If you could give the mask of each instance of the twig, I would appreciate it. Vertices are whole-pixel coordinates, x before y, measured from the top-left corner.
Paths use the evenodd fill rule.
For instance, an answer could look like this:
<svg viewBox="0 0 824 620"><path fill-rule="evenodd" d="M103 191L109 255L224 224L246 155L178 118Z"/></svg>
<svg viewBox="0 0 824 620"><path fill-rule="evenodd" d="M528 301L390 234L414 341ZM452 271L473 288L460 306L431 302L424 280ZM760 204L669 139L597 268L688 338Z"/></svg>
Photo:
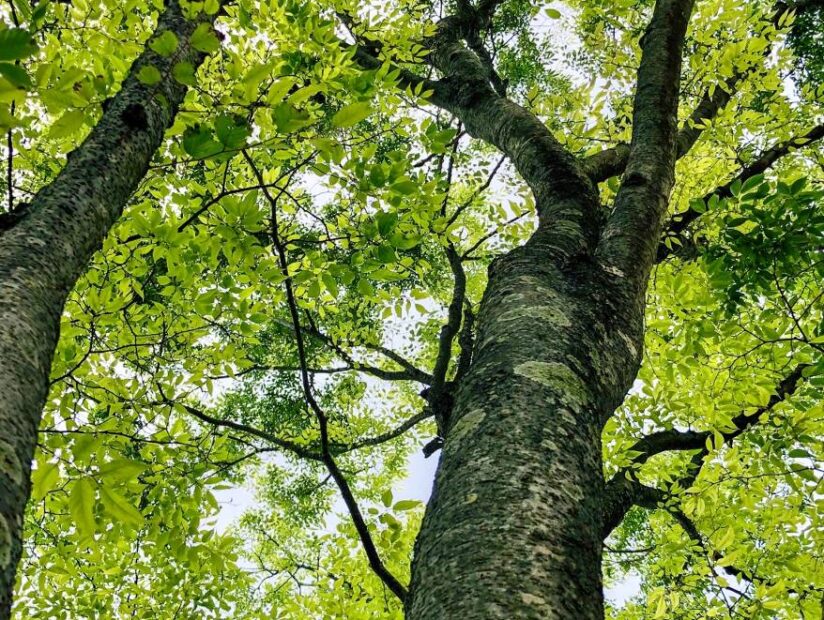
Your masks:
<svg viewBox="0 0 824 620"><path fill-rule="evenodd" d="M390 590L403 602L407 594L406 588L390 573L381 560L359 507L346 479L338 467L330 450L328 426L328 417L315 400L310 382L299 312L288 270L288 262L285 248L279 236L277 214L277 199L264 187L263 192L271 207L271 234L273 244L284 280L287 303L293 324L301 372L302 385L306 402L316 417L320 428L321 444L321 459L338 487L348 510L372 569ZM262 187L264 184L262 175L248 153L244 150L243 155Z"/></svg>

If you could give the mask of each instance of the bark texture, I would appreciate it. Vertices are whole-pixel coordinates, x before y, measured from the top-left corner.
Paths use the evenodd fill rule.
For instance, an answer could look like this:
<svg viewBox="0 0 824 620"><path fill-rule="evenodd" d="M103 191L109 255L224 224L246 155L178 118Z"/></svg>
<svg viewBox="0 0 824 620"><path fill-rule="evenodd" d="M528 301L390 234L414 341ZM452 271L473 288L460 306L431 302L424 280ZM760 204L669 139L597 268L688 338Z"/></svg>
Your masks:
<svg viewBox="0 0 824 620"><path fill-rule="evenodd" d="M479 316L471 368L459 382L433 491L416 545L405 615L409 620L604 618L601 572L604 482L602 476L601 430L629 389L639 367L643 342L644 295L672 185L677 148L677 116L681 54L693 0L658 0L643 40L635 97L633 139L625 152L605 158L603 166L626 170L610 216L606 218L591 177L591 162L577 162L534 115L505 98L496 88L482 59L460 42L481 18L469 10L443 21L430 44L432 63L446 76L433 87L436 103L457 115L471 134L502 149L532 190L539 215L539 227L527 243L493 262Z"/></svg>
<svg viewBox="0 0 824 620"><path fill-rule="evenodd" d="M621 316L632 305L621 293L620 279L589 260L560 265L545 258L554 246L540 231L524 246L495 262L490 269L490 280L480 311L475 353L471 369L459 388L432 496L416 547L407 617L416 619L477 618L601 618L603 613L601 578L601 496L603 489L600 434L604 420L622 400L640 362L641 325L637 315Z"/></svg>
<svg viewBox="0 0 824 620"><path fill-rule="evenodd" d="M201 20L185 20L177 2L167 2L165 11L161 14L155 36L169 29L178 36L179 46L173 57L163 58L147 48L133 65L127 78L93 131L78 149L68 154L68 163L55 180L37 194L22 221L0 235L0 430L0 620L9 619L16 568L21 555L23 515L30 492L30 473L43 406L46 400L51 362L59 334L60 316L68 294L147 171L149 163L187 90L170 76L173 63L187 61L198 67L204 56L189 45L189 37ZM143 65L154 65L164 78L151 87L141 84L135 76Z"/></svg>

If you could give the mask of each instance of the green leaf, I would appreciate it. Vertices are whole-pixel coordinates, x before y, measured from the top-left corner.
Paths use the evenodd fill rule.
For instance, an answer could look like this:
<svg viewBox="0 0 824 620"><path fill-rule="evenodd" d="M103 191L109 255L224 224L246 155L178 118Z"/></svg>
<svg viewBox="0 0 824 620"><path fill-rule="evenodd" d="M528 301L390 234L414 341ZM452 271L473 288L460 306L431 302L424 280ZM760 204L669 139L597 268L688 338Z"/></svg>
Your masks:
<svg viewBox="0 0 824 620"><path fill-rule="evenodd" d="M69 512L79 532L82 537L92 536L95 531L94 509L95 499L95 490L94 485L89 478L84 477L75 482L68 500L68 504Z"/></svg>
<svg viewBox="0 0 824 620"><path fill-rule="evenodd" d="M172 32L166 29L162 34L151 41L149 45L155 52L164 57L169 57L175 52L178 46L178 37Z"/></svg>
<svg viewBox="0 0 824 620"><path fill-rule="evenodd" d="M394 247L400 250L409 250L419 245L422 239L418 236L406 236L397 232L391 235L390 242Z"/></svg>
<svg viewBox="0 0 824 620"><path fill-rule="evenodd" d="M151 65L144 65L137 74L137 79L142 83L148 86L154 85L160 82L162 78L160 71L155 67Z"/></svg>
<svg viewBox="0 0 824 620"><path fill-rule="evenodd" d="M382 268L373 271L370 275L376 280L381 281L396 281L404 279L407 276Z"/></svg>
<svg viewBox="0 0 824 620"><path fill-rule="evenodd" d="M418 187L416 183L411 180L406 179L397 182L391 185L390 188L392 191L402 195L409 195L413 194L417 191Z"/></svg>
<svg viewBox="0 0 824 620"><path fill-rule="evenodd" d="M217 51L220 47L220 43L210 24L202 23L195 30L191 36L190 41L191 45L197 50L208 54Z"/></svg>
<svg viewBox="0 0 824 620"><path fill-rule="evenodd" d="M84 434L77 436L73 443L72 449L72 453L74 457L75 463L82 463L88 460L98 443L95 436L90 434Z"/></svg>
<svg viewBox="0 0 824 620"><path fill-rule="evenodd" d="M240 148L245 144L247 137L251 134L251 130L243 117L238 116L220 115L215 122L215 134L218 140L228 149L236 149Z"/></svg>
<svg viewBox="0 0 824 620"><path fill-rule="evenodd" d="M801 449L793 449L788 452L789 457L794 458L811 458L812 456L807 450Z"/></svg>
<svg viewBox="0 0 824 620"><path fill-rule="evenodd" d="M82 110L67 110L65 114L55 121L49 129L49 138L64 138L71 135L81 127L86 117Z"/></svg>
<svg viewBox="0 0 824 620"><path fill-rule="evenodd" d="M380 235L385 238L390 234L397 224L398 220L398 215L393 212L379 212L375 217Z"/></svg>
<svg viewBox="0 0 824 620"><path fill-rule="evenodd" d="M369 102L356 102L345 106L338 111L331 119L333 126L343 128L351 126L367 118L371 112L371 106Z"/></svg>
<svg viewBox="0 0 824 620"><path fill-rule="evenodd" d="M321 278L325 287L330 293L333 297L337 297L339 293L339 289L335 280L329 273L322 273Z"/></svg>
<svg viewBox="0 0 824 620"><path fill-rule="evenodd" d="M196 86L196 76L194 67L190 62L184 61L173 64L172 70L172 76L178 82L188 86Z"/></svg>
<svg viewBox="0 0 824 620"><path fill-rule="evenodd" d="M386 180L381 164L377 164L372 166L369 173L369 180L370 184L374 187L381 187L385 184Z"/></svg>
<svg viewBox="0 0 824 620"><path fill-rule="evenodd" d="M763 182L764 178L764 174L757 174L745 180L740 189L740 193L744 194L753 189L757 187Z"/></svg>
<svg viewBox="0 0 824 620"><path fill-rule="evenodd" d="M219 142L213 139L211 131L200 126L196 126L191 128L184 133L182 144L185 152L195 159L202 159L210 157L223 151L223 145Z"/></svg>
<svg viewBox="0 0 824 620"><path fill-rule="evenodd" d="M385 264L391 263L397 260L397 257L395 253L394 248L390 245L385 243L380 245L377 249L377 256L380 261Z"/></svg>
<svg viewBox="0 0 824 620"><path fill-rule="evenodd" d="M100 486L102 504L105 510L114 518L122 522L135 527L141 526L143 522L143 516L127 499L115 491L105 486Z"/></svg>
<svg viewBox="0 0 824 620"><path fill-rule="evenodd" d="M552 8L546 8L545 10L545 14L551 19L558 19L561 17L561 13L557 10Z"/></svg>
<svg viewBox="0 0 824 620"><path fill-rule="evenodd" d="M0 63L0 74L8 80L14 85L22 89L30 89L33 85L30 77L26 71L22 66L8 63Z"/></svg>
<svg viewBox="0 0 824 620"><path fill-rule="evenodd" d="M19 28L8 28L10 29L0 30L0 61L13 61L23 59L33 54L37 51L37 46L31 35L27 30Z"/></svg>
<svg viewBox="0 0 824 620"><path fill-rule="evenodd" d="M414 509L422 505L422 502L415 500L400 500L394 504L393 509L395 511L406 511Z"/></svg>
<svg viewBox="0 0 824 620"><path fill-rule="evenodd" d="M128 459L116 459L99 467L99 474L101 478L121 482L130 481L146 470L148 466L144 463Z"/></svg>
<svg viewBox="0 0 824 620"><path fill-rule="evenodd" d="M296 108L289 103L283 102L273 108L272 117L278 131L285 133L291 133L311 124L311 118L308 112Z"/></svg>
<svg viewBox="0 0 824 620"><path fill-rule="evenodd" d="M32 12L31 17L31 21L36 24L38 24L45 17L49 7L50 1L48 0L42 0L35 8Z"/></svg>
<svg viewBox="0 0 824 620"><path fill-rule="evenodd" d="M373 296L375 293L374 289L370 283L366 279L360 278L357 283L356 288L359 293L364 296L369 297Z"/></svg>
<svg viewBox="0 0 824 620"><path fill-rule="evenodd" d="M795 196L801 192L806 186L808 181L807 177L801 177L793 182L790 187L790 193Z"/></svg>
<svg viewBox="0 0 824 620"><path fill-rule="evenodd" d="M48 463L37 468L32 474L32 482L33 486L32 495L33 500L37 501L43 498L50 491L54 488L59 478L59 469L57 463Z"/></svg>

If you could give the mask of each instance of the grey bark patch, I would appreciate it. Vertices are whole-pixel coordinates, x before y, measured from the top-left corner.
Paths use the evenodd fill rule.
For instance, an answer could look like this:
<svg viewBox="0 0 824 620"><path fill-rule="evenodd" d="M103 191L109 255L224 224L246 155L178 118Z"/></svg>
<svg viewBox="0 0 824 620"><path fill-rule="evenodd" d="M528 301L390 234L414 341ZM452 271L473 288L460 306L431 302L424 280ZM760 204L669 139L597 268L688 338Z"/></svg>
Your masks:
<svg viewBox="0 0 824 620"><path fill-rule="evenodd" d="M525 592L521 593L521 599L526 605L535 606L542 606L547 604L544 598Z"/></svg>
<svg viewBox="0 0 824 620"><path fill-rule="evenodd" d="M606 264L601 264L603 270L607 273L619 278L623 278L627 276L621 269L615 266Z"/></svg>
<svg viewBox="0 0 824 620"><path fill-rule="evenodd" d="M0 514L0 570L6 570L6 568L12 559L12 551L11 553L12 543L11 530L6 519Z"/></svg>
<svg viewBox="0 0 824 620"><path fill-rule="evenodd" d="M638 351L636 347L633 343L630 337L623 332L619 330L618 333L619 336L624 343L634 359L638 359Z"/></svg>
<svg viewBox="0 0 824 620"><path fill-rule="evenodd" d="M504 313L498 317L498 321L506 322L524 318L528 318L545 321L555 324L562 327L568 327L572 325L571 321L559 307L554 305L544 305L540 306L533 306L522 308L515 308Z"/></svg>
<svg viewBox="0 0 824 620"><path fill-rule="evenodd" d="M548 286L545 280L531 275L522 275L516 279L525 286L527 290L532 290L557 297L557 294L555 290Z"/></svg>
<svg viewBox="0 0 824 620"><path fill-rule="evenodd" d="M473 431L478 427L485 417L484 411L480 409L474 409L462 417L455 425L447 437L445 446L455 445L459 445L462 439Z"/></svg>
<svg viewBox="0 0 824 620"><path fill-rule="evenodd" d="M546 362L531 360L517 365L514 369L514 373L529 379L553 390L565 401L573 407L582 407L586 399L586 390L580 378L566 365L555 362Z"/></svg>

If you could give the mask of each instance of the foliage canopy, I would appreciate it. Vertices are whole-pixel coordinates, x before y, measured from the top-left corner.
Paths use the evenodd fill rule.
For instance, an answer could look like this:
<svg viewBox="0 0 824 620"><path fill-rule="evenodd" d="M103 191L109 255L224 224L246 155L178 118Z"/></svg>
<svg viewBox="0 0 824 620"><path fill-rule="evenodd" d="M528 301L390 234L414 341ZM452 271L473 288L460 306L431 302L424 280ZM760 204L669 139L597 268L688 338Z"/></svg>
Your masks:
<svg viewBox="0 0 824 620"><path fill-rule="evenodd" d="M66 303L38 447L16 610L29 618L403 618L402 607L372 570L321 454L326 443L364 513L376 549L389 572L405 584L423 505L394 495L411 460L438 432L419 391L431 381L457 278L465 278L464 326L478 309L491 260L523 242L535 227L533 197L524 182L494 147L471 138L458 120L430 104L425 81L412 85L405 75L428 76L425 41L452 3L404 0L372 5L346 0L217 3L187 2L190 11L219 15L216 27L200 25L190 43L210 55L200 69L177 62L173 77L191 88L146 178ZM821 10L778 12L772 3L708 0L697 5L686 42L680 117L687 120L707 93L726 92L731 101L695 128L698 141L678 162L669 224L648 295L644 360L636 385L603 432L605 476L626 475L668 491L663 507L634 508L610 537L603 569L607 586L638 576L639 592L609 608L611 618L815 618L824 592L822 501L824 391L824 157L816 143L824 132ZM13 151L12 185L4 189L9 213L54 177L98 119L149 36L163 1L10 1L0 33L0 125ZM653 5L649 0L530 2L507 0L480 34L509 96L544 121L566 148L583 158L628 142L640 38ZM675 428L701 434L694 450L645 454L637 438ZM243 486L252 497L242 518L225 528L218 499ZM170 31L149 44L161 56L174 57L179 43ZM308 404L300 370L305 358L311 390L325 421ZM618 188L617 174L598 184L606 205ZM161 80L157 68L144 66L137 77L148 87ZM373 46L371 68L356 56L356 43ZM697 477L683 478L697 452L706 461ZM465 341L455 337L450 353L457 372ZM737 416L760 416L741 433ZM296 347L295 312L306 350ZM701 530L697 540L678 514Z"/></svg>

